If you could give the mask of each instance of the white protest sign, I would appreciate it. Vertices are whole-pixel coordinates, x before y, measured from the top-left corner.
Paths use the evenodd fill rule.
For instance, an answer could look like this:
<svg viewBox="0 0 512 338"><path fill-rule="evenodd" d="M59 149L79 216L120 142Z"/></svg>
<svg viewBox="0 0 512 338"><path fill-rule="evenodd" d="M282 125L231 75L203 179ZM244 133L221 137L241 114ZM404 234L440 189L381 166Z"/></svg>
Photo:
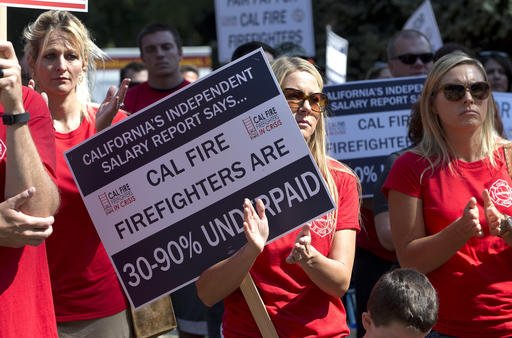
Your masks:
<svg viewBox="0 0 512 338"><path fill-rule="evenodd" d="M192 282L205 269L236 252L246 241L243 231L243 198L260 198L266 203L270 227L270 241L332 209L334 205L321 176L266 60L262 49L225 66L202 79L140 111L67 152L66 156L86 206L132 304L137 307Z"/></svg>
<svg viewBox="0 0 512 338"><path fill-rule="evenodd" d="M311 0L261 0L257 1L249 0L215 0L215 8L219 62L224 63L230 61L232 53L238 46L251 41L259 41L275 47L284 42L292 42L304 48L307 55L311 57L315 56L314 37Z"/></svg>
<svg viewBox="0 0 512 338"><path fill-rule="evenodd" d="M363 197L371 197L378 175L382 172L385 158L391 153L411 145L411 142L407 136L411 106L417 99L423 87L424 77L412 77L350 82L339 85L325 86L324 91L329 99L329 106L331 114L327 121L327 148L329 155L348 164L354 170L361 180L363 191Z"/></svg>
<svg viewBox="0 0 512 338"><path fill-rule="evenodd" d="M36 0L1 0L0 5L11 7L22 7L26 8L47 9L66 10L70 11L74 11L87 12L88 8L88 0L78 0L58 1Z"/></svg>
<svg viewBox="0 0 512 338"><path fill-rule="evenodd" d="M410 29L415 30L421 32L426 35L430 42L434 51L438 50L443 44L441 36L433 10L431 4L429 0L425 0L416 11L412 14L404 25L403 29Z"/></svg>
<svg viewBox="0 0 512 338"><path fill-rule="evenodd" d="M346 79L347 66L348 44L348 40L345 39L333 32L330 26L326 26L327 37L326 42L326 77L329 84L338 84L345 83Z"/></svg>
<svg viewBox="0 0 512 338"><path fill-rule="evenodd" d="M493 92L492 94L498 106L500 115L502 120L506 138L511 139L512 141L512 93L508 92Z"/></svg>

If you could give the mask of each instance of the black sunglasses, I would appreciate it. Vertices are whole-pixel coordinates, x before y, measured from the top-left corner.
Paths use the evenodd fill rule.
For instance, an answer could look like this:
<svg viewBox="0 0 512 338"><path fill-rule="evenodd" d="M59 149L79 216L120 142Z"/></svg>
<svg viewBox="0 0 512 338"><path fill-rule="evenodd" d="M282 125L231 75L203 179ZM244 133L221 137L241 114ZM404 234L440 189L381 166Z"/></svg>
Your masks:
<svg viewBox="0 0 512 338"><path fill-rule="evenodd" d="M303 91L291 88L284 88L284 94L286 99L292 111L292 112L296 112L303 105L306 100L308 101L312 111L318 113L322 113L324 112L328 102L328 99L326 95L322 93L314 93L306 95Z"/></svg>
<svg viewBox="0 0 512 338"><path fill-rule="evenodd" d="M476 82L469 84L464 85L462 84L444 84L441 88L446 99L450 101L457 101L461 99L465 96L466 91L469 91L471 93L472 97L478 100L484 100L489 96L490 92L490 85L486 82Z"/></svg>
<svg viewBox="0 0 512 338"><path fill-rule="evenodd" d="M392 58L393 59L398 59L403 63L409 65L415 64L418 58L425 64L430 62L433 61L433 53L409 54L411 53L407 54L403 54Z"/></svg>

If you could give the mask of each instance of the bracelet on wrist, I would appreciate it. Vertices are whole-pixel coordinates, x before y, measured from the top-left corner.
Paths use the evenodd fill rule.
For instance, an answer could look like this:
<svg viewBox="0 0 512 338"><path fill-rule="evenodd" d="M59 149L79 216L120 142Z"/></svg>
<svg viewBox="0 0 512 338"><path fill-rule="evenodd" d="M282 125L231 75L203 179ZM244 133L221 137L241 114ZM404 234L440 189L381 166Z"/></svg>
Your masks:
<svg viewBox="0 0 512 338"><path fill-rule="evenodd" d="M3 124L6 125L24 124L28 122L30 118L30 113L28 112L23 112L25 113L15 114L1 114Z"/></svg>

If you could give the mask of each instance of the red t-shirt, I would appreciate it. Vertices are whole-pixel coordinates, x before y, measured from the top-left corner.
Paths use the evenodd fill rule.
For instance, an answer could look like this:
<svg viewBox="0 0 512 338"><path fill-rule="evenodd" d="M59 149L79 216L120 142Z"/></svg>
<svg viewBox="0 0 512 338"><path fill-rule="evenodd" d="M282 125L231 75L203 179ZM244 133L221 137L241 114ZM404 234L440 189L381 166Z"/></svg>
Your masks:
<svg viewBox="0 0 512 338"><path fill-rule="evenodd" d="M407 152L397 159L384 185L384 193L393 190L421 199L426 230L427 235L437 233L461 216L468 201L473 196L477 199L480 221L485 234L483 238L472 238L443 265L427 275L439 294L439 317L435 329L447 335L467 338L496 337L510 337L512 333L512 249L500 238L489 234L483 209L482 190L488 188L494 203L501 212L512 216L512 182L503 159L503 149L496 151L497 167L492 167L488 159L473 162L453 161L453 166L459 171L454 174L446 168L437 168L432 172L427 161L416 154Z"/></svg>
<svg viewBox="0 0 512 338"><path fill-rule="evenodd" d="M312 282L299 265L286 263L285 259L290 254L300 228L268 244L258 257L250 271L271 319L280 337L343 337L349 335L349 331L346 321L346 313L340 298L328 295ZM330 167L339 191L338 212L336 231L347 229L359 230L358 216L359 204L359 197L356 184L356 179L353 175L333 169L343 166L338 162L330 161ZM241 292L237 290L227 297L224 302L225 308L223 323L223 331L225 338L236 337L261 337L259 331ZM329 254L334 233L326 224L325 216L312 222L311 233L313 246L325 256Z"/></svg>
<svg viewBox="0 0 512 338"><path fill-rule="evenodd" d="M57 155L57 182L61 195L61 206L55 217L54 232L47 241L47 249L57 322L84 320L106 317L122 311L128 307L123 291L111 262L90 218L73 178L72 174L65 160L64 152L95 134L95 117L96 109L90 108L90 121L84 118L80 126L76 129L68 133L55 132ZM125 114L118 113L113 120L114 123L125 117Z"/></svg>
<svg viewBox="0 0 512 338"><path fill-rule="evenodd" d="M45 246L44 243L36 247L28 246L21 248L14 248L0 247L0 337L57 337L56 327ZM46 104L38 93L23 86L23 103L25 108L31 115L28 124L31 134L40 156L48 172L54 177L55 163L55 145L53 135L52 121ZM0 200L4 200L6 166L6 127L0 123L0 196ZM4 113L4 108L0 104L0 112Z"/></svg>
<svg viewBox="0 0 512 338"><path fill-rule="evenodd" d="M179 85L173 88L166 90L160 90L151 88L147 82L142 83L129 89L125 97L123 109L124 109L130 113L134 113L148 106L161 99L190 84L190 82L184 80Z"/></svg>

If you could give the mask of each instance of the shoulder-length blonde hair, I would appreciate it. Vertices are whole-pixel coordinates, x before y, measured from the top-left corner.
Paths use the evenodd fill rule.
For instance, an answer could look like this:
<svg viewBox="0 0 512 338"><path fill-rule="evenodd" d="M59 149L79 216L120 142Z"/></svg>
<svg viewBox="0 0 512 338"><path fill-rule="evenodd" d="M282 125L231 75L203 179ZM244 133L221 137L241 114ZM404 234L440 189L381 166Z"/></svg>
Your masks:
<svg viewBox="0 0 512 338"><path fill-rule="evenodd" d="M488 78L484 68L479 61L461 52L454 52L444 56L436 62L427 77L423 89L419 102L419 106L421 117L421 121L423 128L423 136L415 151L427 159L431 163L432 167L441 166L447 166L451 168L450 163L455 157L455 152L451 145L447 142L446 133L441 124L441 122L434 110L434 104L435 96L440 90L440 84L444 76L453 68L462 65L470 65L475 67L482 75L485 81L488 82ZM491 164L495 166L494 152L500 144L504 141L497 133L495 127L495 120L497 112L495 102L491 94L487 100L487 111L482 126L482 141L479 155L482 157L490 157Z"/></svg>
<svg viewBox="0 0 512 338"><path fill-rule="evenodd" d="M338 203L339 195L334 179L329 169L340 170L351 174L358 178L347 166L329 167L329 160L326 151L326 143L325 112L320 115L317 123L315 131L308 141L308 145L311 152L312 156L316 162L319 169L327 184L328 189L336 204ZM286 77L295 72L306 72L312 75L318 83L320 90L323 90L324 83L321 75L313 64L299 57L281 57L272 62L272 69L280 86L284 83ZM336 214L332 214L328 217L333 217L334 221L333 225L336 226L337 210Z"/></svg>
<svg viewBox="0 0 512 338"><path fill-rule="evenodd" d="M34 76L35 65L38 59L42 56L41 53L46 47L51 36L56 32L63 32L69 40L68 42L76 49L84 63L84 73L76 90L80 101L83 104L90 102L90 90L88 82L87 74L95 72L96 66L96 61L102 61L106 58L106 54L92 41L89 31L77 17L67 11L57 10L51 10L43 13L32 23L25 28L23 34L25 44L24 50L29 68L32 76ZM35 78L36 82L37 87L37 78Z"/></svg>

